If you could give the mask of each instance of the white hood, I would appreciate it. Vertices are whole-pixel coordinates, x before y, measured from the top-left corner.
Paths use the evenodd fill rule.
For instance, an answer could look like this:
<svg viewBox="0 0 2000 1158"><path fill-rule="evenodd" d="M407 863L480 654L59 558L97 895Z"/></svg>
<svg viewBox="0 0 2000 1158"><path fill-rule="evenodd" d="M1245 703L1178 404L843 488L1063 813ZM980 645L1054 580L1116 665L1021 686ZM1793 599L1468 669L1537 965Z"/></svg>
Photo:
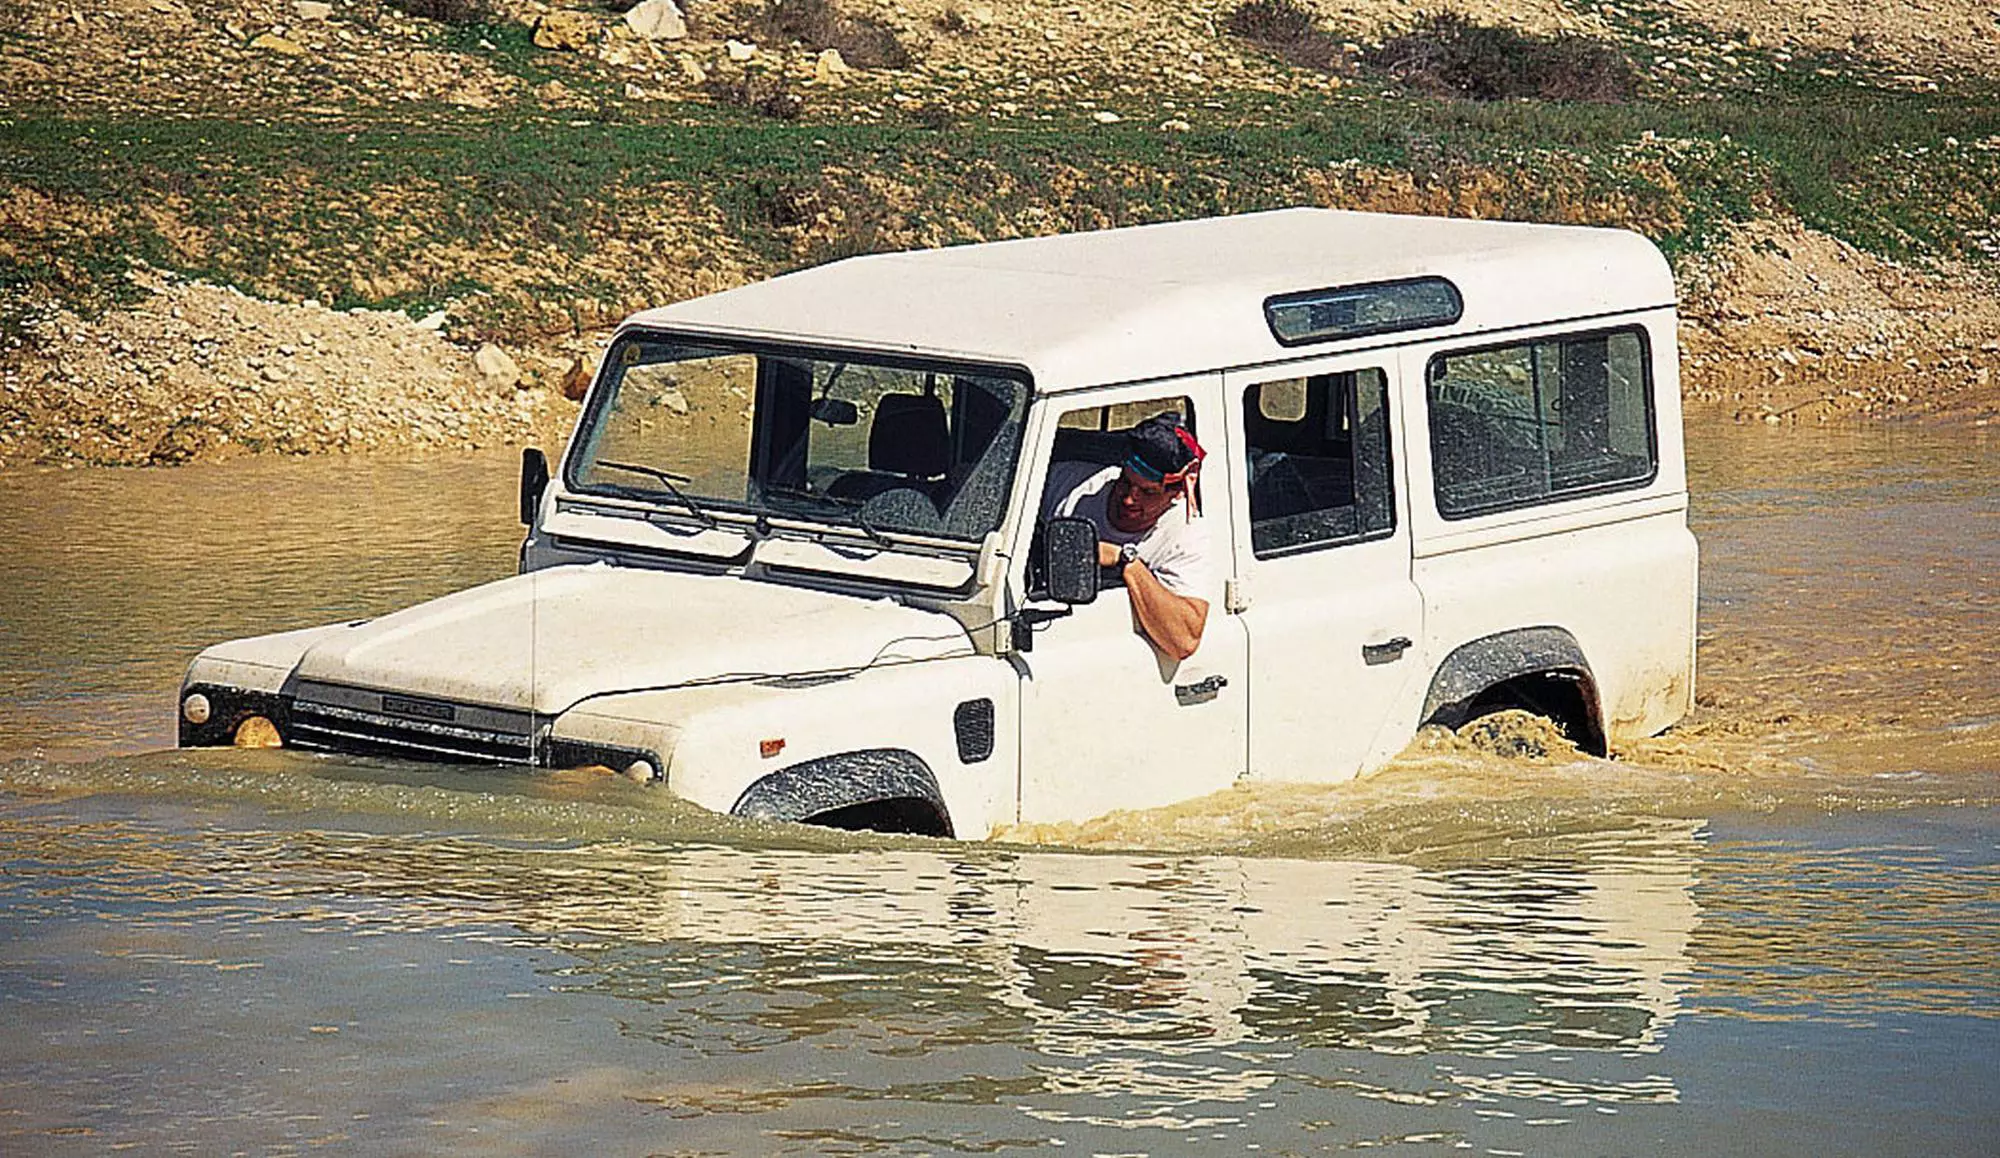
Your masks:
<svg viewBox="0 0 2000 1158"><path fill-rule="evenodd" d="M591 695L736 677L774 676L861 667L875 660L928 658L971 651L961 626L949 616L874 600L728 577L691 575L597 564L546 569L497 581L416 606L346 630L308 649L296 670L302 679L556 715Z"/></svg>

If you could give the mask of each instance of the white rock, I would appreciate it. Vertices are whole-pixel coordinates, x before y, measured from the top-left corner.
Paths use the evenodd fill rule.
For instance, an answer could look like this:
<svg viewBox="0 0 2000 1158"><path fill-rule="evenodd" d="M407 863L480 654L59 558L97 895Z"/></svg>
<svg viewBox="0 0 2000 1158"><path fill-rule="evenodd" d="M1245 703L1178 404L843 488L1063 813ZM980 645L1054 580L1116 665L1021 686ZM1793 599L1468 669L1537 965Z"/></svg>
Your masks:
<svg viewBox="0 0 2000 1158"><path fill-rule="evenodd" d="M486 343L474 354L474 365L486 385L495 390L510 390L520 382L521 372L514 360L495 344Z"/></svg>
<svg viewBox="0 0 2000 1158"><path fill-rule="evenodd" d="M826 84L831 82L841 75L851 71L838 49L828 48L820 53L815 64L815 83Z"/></svg>
<svg viewBox="0 0 2000 1158"><path fill-rule="evenodd" d="M293 9L295 14L300 20L317 21L328 19L332 13L332 5L324 0L294 0Z"/></svg>
<svg viewBox="0 0 2000 1158"><path fill-rule="evenodd" d="M439 309L412 323L414 328L435 332L442 330L448 319L447 311Z"/></svg>
<svg viewBox="0 0 2000 1158"><path fill-rule="evenodd" d="M732 61L740 63L747 62L756 55L757 49L754 44L732 39L727 41L725 46L728 58Z"/></svg>
<svg viewBox="0 0 2000 1158"><path fill-rule="evenodd" d="M1102 110L1093 114L1093 119L1096 123L1108 125L1118 123L1123 119L1119 114L1106 110Z"/></svg>
<svg viewBox="0 0 2000 1158"><path fill-rule="evenodd" d="M644 40L676 40L686 38L688 31L683 13L673 0L643 0L625 13L624 22L634 35Z"/></svg>

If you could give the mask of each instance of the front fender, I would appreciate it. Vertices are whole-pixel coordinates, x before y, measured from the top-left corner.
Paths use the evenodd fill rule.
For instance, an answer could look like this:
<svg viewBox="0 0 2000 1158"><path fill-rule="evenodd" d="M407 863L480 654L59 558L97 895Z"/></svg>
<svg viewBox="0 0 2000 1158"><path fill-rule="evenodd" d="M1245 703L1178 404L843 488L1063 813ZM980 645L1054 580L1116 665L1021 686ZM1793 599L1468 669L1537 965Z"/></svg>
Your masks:
<svg viewBox="0 0 2000 1158"><path fill-rule="evenodd" d="M764 776L747 787L730 812L743 817L783 821L802 821L847 808L893 800L921 800L934 808L944 827L943 835L952 835L951 821L935 775L921 757L902 749L873 749L833 755L795 764Z"/></svg>
<svg viewBox="0 0 2000 1158"><path fill-rule="evenodd" d="M956 833L977 839L1015 818L1018 766L1018 679L1008 662L982 655L876 666L850 675L772 679L599 697L567 711L555 724L555 736L657 751L664 758L665 786L676 795L717 812L735 812L769 776L827 760L850 760L858 753L904 752L925 775L908 774L896 799L941 801ZM795 775L766 786L767 800L805 800L809 793ZM889 783L887 764L871 756L868 783ZM793 817L792 811L759 815ZM851 797L842 804L868 803Z"/></svg>

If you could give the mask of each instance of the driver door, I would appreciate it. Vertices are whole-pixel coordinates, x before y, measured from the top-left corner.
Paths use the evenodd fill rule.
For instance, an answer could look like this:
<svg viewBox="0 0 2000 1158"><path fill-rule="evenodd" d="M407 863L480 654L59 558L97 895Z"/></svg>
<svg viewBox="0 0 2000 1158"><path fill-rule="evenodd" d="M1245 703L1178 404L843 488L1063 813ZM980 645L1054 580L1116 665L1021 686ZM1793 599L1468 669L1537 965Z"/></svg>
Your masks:
<svg viewBox="0 0 2000 1158"><path fill-rule="evenodd" d="M1015 655L1022 677L1020 819L1025 822L1077 821L1118 809L1152 808L1214 792L1233 783L1246 770L1247 656L1243 625L1224 607L1223 590L1235 559L1227 497L1237 455L1227 444L1219 375L1092 393L1042 415L1034 436L1036 512L1048 505L1043 490L1052 461L1092 461L1114 467L1123 457L1123 431L1161 410L1177 409L1207 451L1197 494L1211 538L1214 577L1205 629L1197 652L1179 663L1160 653L1138 629L1127 594L1121 585L1107 585L1094 600L1034 630L1031 648ZM1016 590L1026 590L1026 558L1016 560ZM1164 517L1188 517L1178 503Z"/></svg>

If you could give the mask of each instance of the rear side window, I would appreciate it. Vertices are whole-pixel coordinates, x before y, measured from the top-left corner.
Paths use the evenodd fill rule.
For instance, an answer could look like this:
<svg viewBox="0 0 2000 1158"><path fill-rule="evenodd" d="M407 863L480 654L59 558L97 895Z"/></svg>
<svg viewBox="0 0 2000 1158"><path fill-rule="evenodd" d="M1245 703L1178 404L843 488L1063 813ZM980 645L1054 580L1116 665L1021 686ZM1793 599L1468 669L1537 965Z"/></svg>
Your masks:
<svg viewBox="0 0 2000 1158"><path fill-rule="evenodd" d="M1260 558L1378 536L1394 529L1384 373L1377 368L1267 382L1248 387L1244 396L1248 487L1254 552Z"/></svg>
<svg viewBox="0 0 2000 1158"><path fill-rule="evenodd" d="M1643 486L1654 478L1657 465L1647 344L1642 332L1632 329L1553 338L1436 356L1427 367L1427 394L1435 492L1439 511L1445 518L1460 518L1601 491Z"/></svg>

